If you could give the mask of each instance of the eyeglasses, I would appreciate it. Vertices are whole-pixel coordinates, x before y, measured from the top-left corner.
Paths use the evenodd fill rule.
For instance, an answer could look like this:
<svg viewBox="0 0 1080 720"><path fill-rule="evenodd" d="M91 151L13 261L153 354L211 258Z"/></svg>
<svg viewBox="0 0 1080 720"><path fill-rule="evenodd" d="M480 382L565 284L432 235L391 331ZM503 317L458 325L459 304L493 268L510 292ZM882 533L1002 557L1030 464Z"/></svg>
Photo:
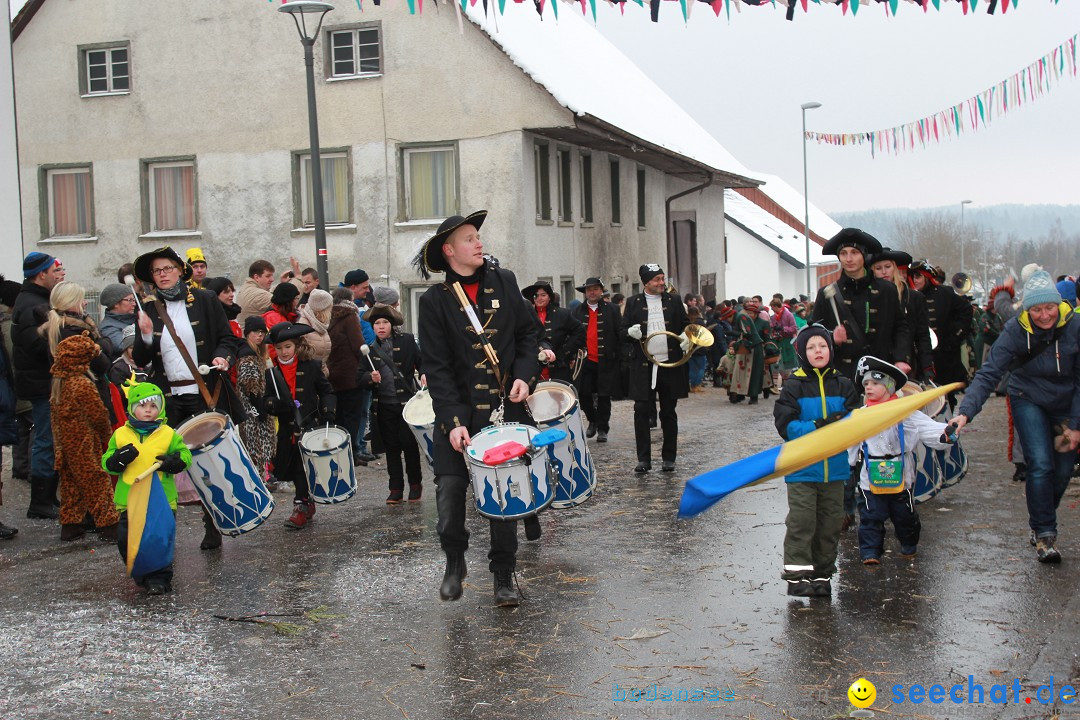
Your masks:
<svg viewBox="0 0 1080 720"><path fill-rule="evenodd" d="M155 276L163 276L169 273L174 272L178 272L178 268L171 264L170 266L158 268L151 269L151 274Z"/></svg>

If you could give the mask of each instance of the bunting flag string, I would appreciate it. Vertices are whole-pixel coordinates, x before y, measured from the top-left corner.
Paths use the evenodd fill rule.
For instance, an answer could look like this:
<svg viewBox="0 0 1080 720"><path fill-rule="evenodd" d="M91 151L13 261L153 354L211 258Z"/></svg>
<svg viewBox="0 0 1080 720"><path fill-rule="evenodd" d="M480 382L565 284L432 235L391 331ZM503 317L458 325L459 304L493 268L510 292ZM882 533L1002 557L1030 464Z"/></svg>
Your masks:
<svg viewBox="0 0 1080 720"><path fill-rule="evenodd" d="M659 22L659 10L662 2L678 4L683 21L687 23L696 2L708 4L718 17L722 8L729 23L731 19L731 5L735 4L737 12L741 12L743 6L767 7L783 12L787 20L793 20L797 6L801 8L804 14L822 6L839 6L842 15L856 17L861 6L880 4L887 15L896 16L900 4L899 0L811 0L715 0L649 0L648 4L642 0L604 0L610 5L619 5L621 14L625 14L625 7L632 2L640 7L649 7L652 22ZM964 15L973 14L977 8L978 0L903 0L907 4L920 7L926 14L931 4L935 10L940 11L943 3L953 2L959 4ZM1010 8L1016 9L1020 0L986 0L986 13L993 15L999 10L1002 15ZM596 0L560 0L571 5L580 5L581 12L586 16L590 14L596 23ZM558 16L557 0L534 0L530 4L541 16L549 5L556 20ZM407 6L410 14L423 14L422 2L407 0ZM498 0L498 14L504 14L507 0ZM356 0L357 8L363 13L362 0ZM514 0L514 5L525 5L527 0ZM374 5L379 6L382 0L371 0ZM1056 6L1061 0L1047 0ZM465 0L461 0L461 4L475 4ZM458 0L442 0L453 3ZM283 4L287 0L278 0ZM268 0L271 4L276 0Z"/></svg>
<svg viewBox="0 0 1080 720"><path fill-rule="evenodd" d="M868 145L872 156L880 152L895 154L924 148L931 142L935 143L987 128L995 117L1000 117L1042 97L1064 79L1076 76L1078 72L1077 53L1078 33L1074 35L1045 55L1011 76L993 85L982 92L949 108L906 124L873 131L850 133L831 133L806 131L806 139L823 144L842 147Z"/></svg>

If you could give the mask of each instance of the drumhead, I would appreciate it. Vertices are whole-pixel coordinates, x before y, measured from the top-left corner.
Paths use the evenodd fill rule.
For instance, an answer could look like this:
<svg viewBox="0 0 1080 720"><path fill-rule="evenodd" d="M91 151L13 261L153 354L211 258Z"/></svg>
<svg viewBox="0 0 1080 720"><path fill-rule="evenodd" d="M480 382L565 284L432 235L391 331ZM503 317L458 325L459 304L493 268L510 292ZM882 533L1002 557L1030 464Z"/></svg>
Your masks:
<svg viewBox="0 0 1080 720"><path fill-rule="evenodd" d="M537 386L536 391L525 400L533 419L539 422L544 422L561 417L570 411L577 400L576 395L569 388L558 385L548 385L544 386Z"/></svg>
<svg viewBox="0 0 1080 720"><path fill-rule="evenodd" d="M300 442L301 446L310 451L315 452L334 449L346 446L351 440L348 432L343 428L336 426L332 426L331 427L315 428L304 433L301 437Z"/></svg>
<svg viewBox="0 0 1080 720"><path fill-rule="evenodd" d="M514 441L526 446L530 445L532 437L539 432L535 427L517 423L507 423L500 425L487 427L475 434L466 450L467 455L471 461L484 466L483 458L486 451L507 442ZM519 458L514 460L507 461L504 465L508 466L525 462Z"/></svg>
<svg viewBox="0 0 1080 720"><path fill-rule="evenodd" d="M417 426L430 426L434 424L435 419L435 415L430 394L427 390L420 390L406 403L403 409L403 418L407 424Z"/></svg>
<svg viewBox="0 0 1080 720"><path fill-rule="evenodd" d="M202 448L221 435L228 422L226 415L213 412L207 412L195 416L186 421L177 428L176 432L180 434L189 449Z"/></svg>

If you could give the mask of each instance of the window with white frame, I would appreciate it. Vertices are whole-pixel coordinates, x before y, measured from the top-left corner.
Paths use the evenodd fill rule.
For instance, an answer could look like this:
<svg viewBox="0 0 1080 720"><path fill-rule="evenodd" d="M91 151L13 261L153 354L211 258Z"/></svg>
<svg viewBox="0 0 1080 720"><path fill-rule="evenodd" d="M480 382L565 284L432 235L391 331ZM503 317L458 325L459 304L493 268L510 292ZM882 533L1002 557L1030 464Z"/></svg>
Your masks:
<svg viewBox="0 0 1080 720"><path fill-rule="evenodd" d="M326 151L320 153L324 221L326 225L340 225L349 223L351 216L349 202L350 197L349 156L347 151ZM299 216L301 227L314 227L314 194L312 184L312 163L310 153L298 154L299 195L300 201Z"/></svg>
<svg viewBox="0 0 1080 720"><path fill-rule="evenodd" d="M569 148L557 148L557 162L558 218L560 222L572 222L572 195L571 178L572 174L571 155Z"/></svg>
<svg viewBox="0 0 1080 720"><path fill-rule="evenodd" d="M131 74L130 49L126 43L109 46L85 46L80 48L80 89L83 95L126 93L131 90Z"/></svg>
<svg viewBox="0 0 1080 720"><path fill-rule="evenodd" d="M93 232L93 200L91 167L88 165L57 168L43 168L45 219L47 237L90 237Z"/></svg>
<svg viewBox="0 0 1080 720"><path fill-rule="evenodd" d="M197 228L196 202L195 163L193 159L159 161L146 161L146 194L149 213L147 231L152 232L191 231Z"/></svg>
<svg viewBox="0 0 1080 720"><path fill-rule="evenodd" d="M405 190L406 219L411 220L442 219L458 213L456 147L452 145L406 147L402 149Z"/></svg>
<svg viewBox="0 0 1080 720"><path fill-rule="evenodd" d="M328 30L329 78L365 77L382 73L381 30L379 23L375 23L344 29Z"/></svg>

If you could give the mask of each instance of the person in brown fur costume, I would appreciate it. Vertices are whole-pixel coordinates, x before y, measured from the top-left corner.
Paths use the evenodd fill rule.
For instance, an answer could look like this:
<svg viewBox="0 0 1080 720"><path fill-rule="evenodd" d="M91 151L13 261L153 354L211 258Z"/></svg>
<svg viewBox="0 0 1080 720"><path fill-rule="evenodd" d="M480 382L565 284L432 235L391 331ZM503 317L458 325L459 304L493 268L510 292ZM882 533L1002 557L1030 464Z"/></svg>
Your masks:
<svg viewBox="0 0 1080 720"><path fill-rule="evenodd" d="M82 524L87 512L93 518L103 542L116 542L119 517L112 500L112 483L99 462L112 433L108 414L89 371L90 364L101 352L100 348L87 334L65 338L57 345L51 372L53 377L50 402L52 415L55 450L55 467L60 477L60 505L61 541L73 540L85 534Z"/></svg>

